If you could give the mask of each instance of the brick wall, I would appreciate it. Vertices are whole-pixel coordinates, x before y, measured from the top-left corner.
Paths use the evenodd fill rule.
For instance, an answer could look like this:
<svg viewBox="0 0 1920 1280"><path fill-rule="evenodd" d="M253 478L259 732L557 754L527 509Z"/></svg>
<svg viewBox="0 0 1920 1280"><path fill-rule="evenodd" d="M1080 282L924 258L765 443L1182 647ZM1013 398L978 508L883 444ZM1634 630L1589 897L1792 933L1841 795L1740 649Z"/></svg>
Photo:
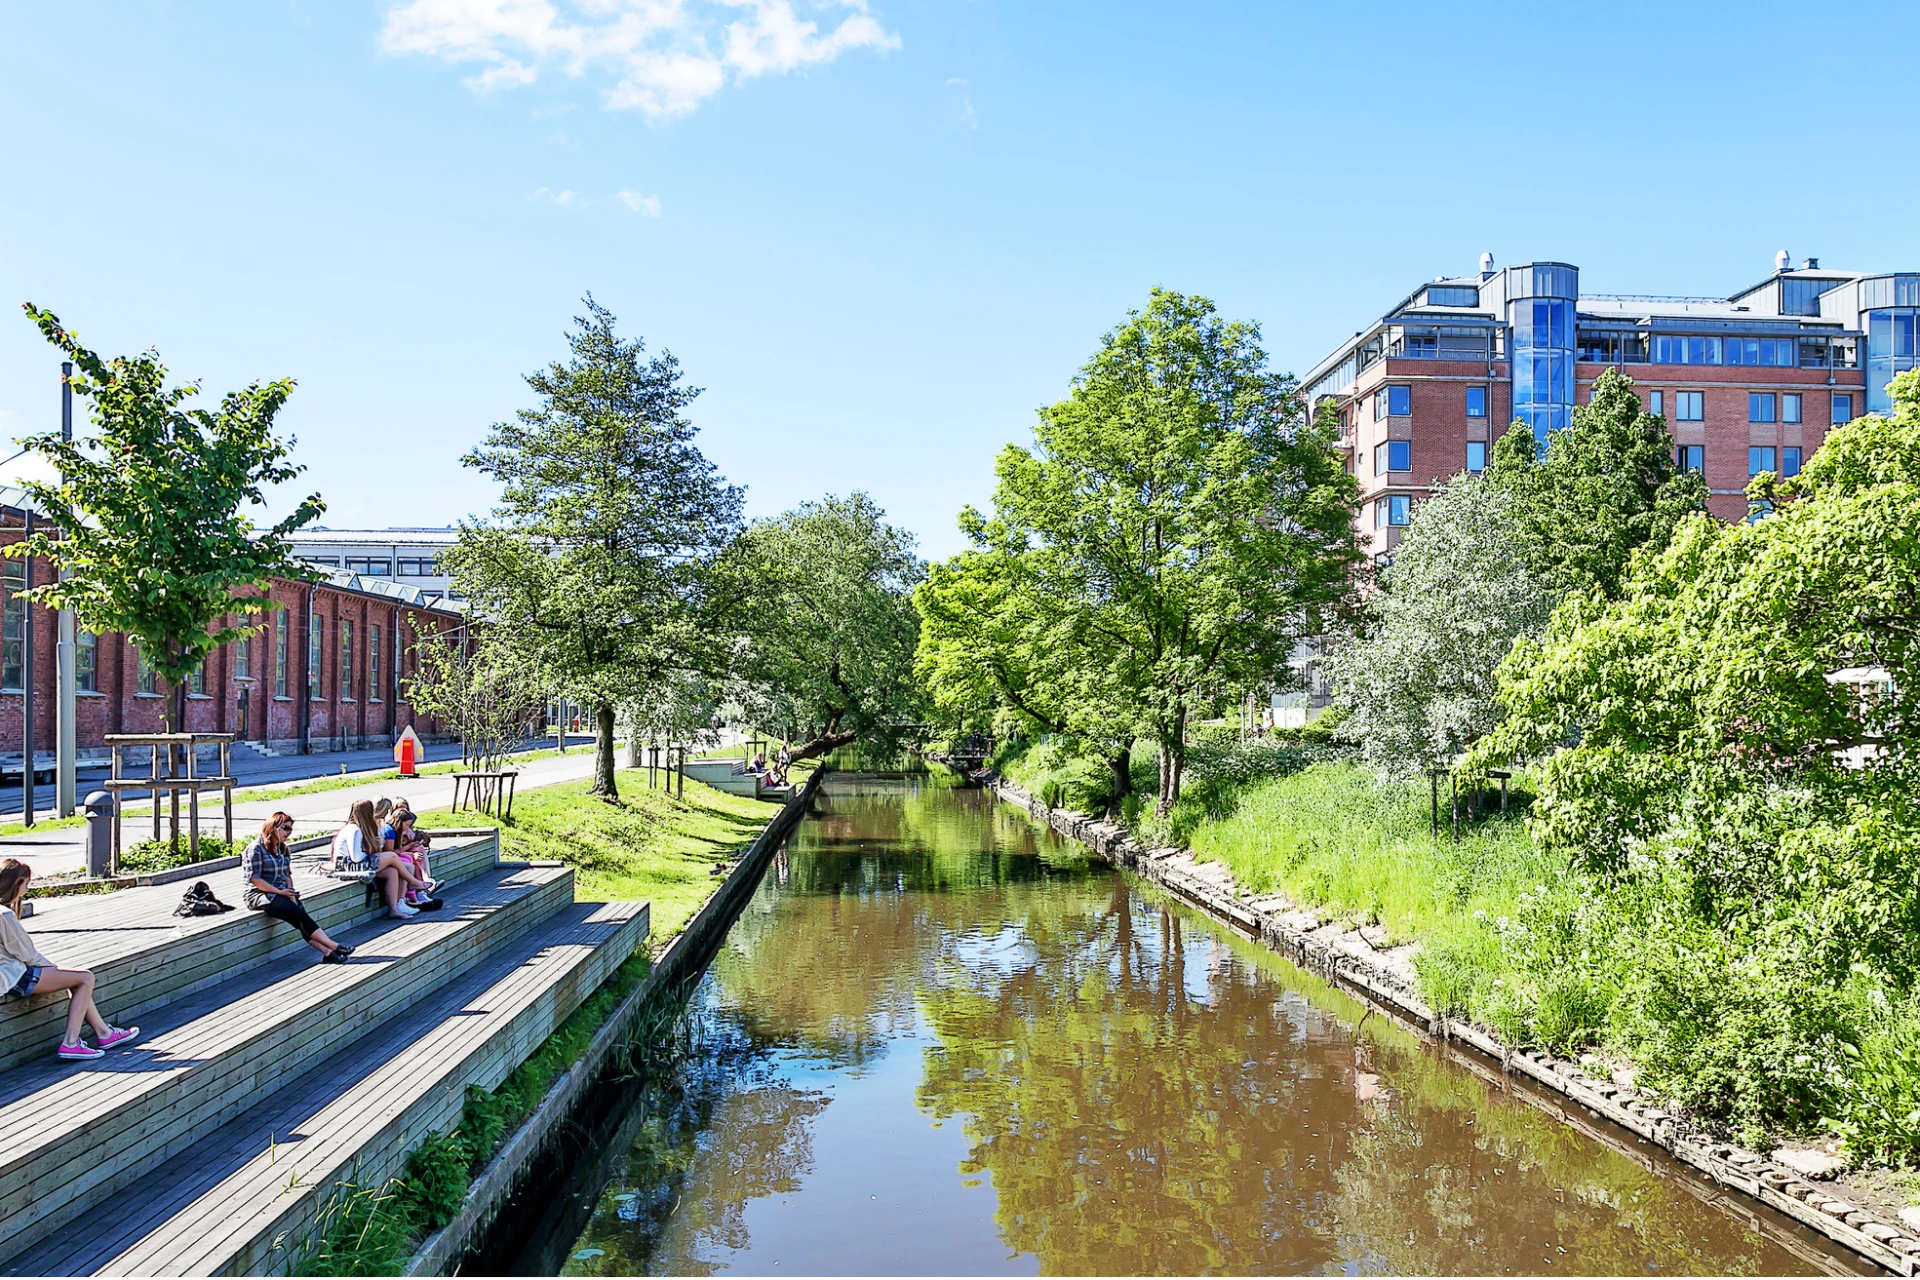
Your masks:
<svg viewBox="0 0 1920 1280"><path fill-rule="evenodd" d="M268 610L243 621L263 629L249 640L227 644L209 656L204 673L204 692L187 694L187 730L233 733L281 751L298 750L304 731L316 751L384 744L409 725L424 737L444 734L444 727L431 717L416 716L409 702L396 696L396 673L402 683L413 674L416 632L448 631L468 625L460 615L416 606L371 593L275 578L263 593ZM141 692L137 649L117 632L96 638L94 692L79 692L76 701L77 744L83 752L102 747L106 734L160 732L167 703L165 681L153 680L153 692ZM27 611L34 634L34 729L36 753L52 753L56 733L57 617L52 610L33 604ZM19 690L0 688L0 752L17 753L21 748L25 696ZM307 699L309 618L320 622L318 697ZM349 682L343 687L341 624L350 625ZM18 518L0 527L0 545L21 537ZM376 683L368 652L376 626L380 630ZM276 628L285 620L284 694ZM52 569L46 561L35 561L34 582L49 582ZM400 671L394 672L397 631Z"/></svg>

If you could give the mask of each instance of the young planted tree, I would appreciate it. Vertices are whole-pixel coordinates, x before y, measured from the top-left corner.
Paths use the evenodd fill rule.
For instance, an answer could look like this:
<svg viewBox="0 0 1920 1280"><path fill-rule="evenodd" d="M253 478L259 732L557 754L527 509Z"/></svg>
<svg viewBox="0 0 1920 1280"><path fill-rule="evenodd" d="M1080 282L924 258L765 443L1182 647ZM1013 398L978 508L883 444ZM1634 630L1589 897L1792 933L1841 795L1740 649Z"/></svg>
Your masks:
<svg viewBox="0 0 1920 1280"><path fill-rule="evenodd" d="M475 642L465 643L457 633L423 632L415 618L415 674L404 682L403 695L418 713L437 718L460 735L468 763L480 771L494 771L523 735L531 715L541 707L543 699L533 671L520 661L514 649L497 629L483 629Z"/></svg>
<svg viewBox="0 0 1920 1280"><path fill-rule="evenodd" d="M169 731L184 731L187 684L194 671L221 645L253 635L259 628L228 620L250 618L268 605L256 591L275 575L299 576L306 571L291 558L287 535L321 515L325 505L316 493L303 500L283 519L262 530L245 512L265 504L264 487L293 479L305 469L289 462L292 441L274 434L274 420L295 386L284 379L226 394L216 408L190 408L198 384L170 385L156 352L105 359L85 347L50 313L27 303L26 315L77 367L73 391L90 402L94 432L69 443L53 432L22 441L59 471L60 482L25 481L22 487L57 526L8 545L5 555L46 557L59 565L59 575L23 594L49 607L73 609L78 627L97 633L118 631L132 638L145 662L169 686L164 715Z"/></svg>
<svg viewBox="0 0 1920 1280"><path fill-rule="evenodd" d="M712 559L737 535L743 491L726 483L694 443L696 430L684 412L699 391L682 385L679 363L667 352L648 360L642 340L618 337L615 317L590 297L568 340L571 356L525 378L540 403L493 427L486 442L462 460L503 484L495 525L465 528L447 559L461 589L485 612L547 689L593 708L597 730L593 794L617 799L614 747L617 708L669 672L702 666L710 642L700 626Z"/></svg>
<svg viewBox="0 0 1920 1280"><path fill-rule="evenodd" d="M918 688L912 674L919 625L910 594L925 572L911 534L887 523L884 512L863 492L843 497L829 496L750 526L725 558L734 630L746 640L737 658L736 675L765 687L789 718L815 732L792 753L797 760L825 754L869 732L918 713Z"/></svg>
<svg viewBox="0 0 1920 1280"><path fill-rule="evenodd" d="M1050 679L1067 690L1112 688L1159 750L1158 812L1166 814L1180 794L1188 719L1217 690L1271 682L1318 613L1345 597L1358 556L1352 525L1355 484L1335 453L1327 424L1309 421L1292 378L1269 371L1255 324L1222 321L1206 299L1156 289L1145 312L1132 312L1076 377L1067 398L1041 411L1032 449L1009 445L998 458L994 517L979 524L975 544L1023 560L1039 599L1059 619L1047 632L1073 670Z"/></svg>

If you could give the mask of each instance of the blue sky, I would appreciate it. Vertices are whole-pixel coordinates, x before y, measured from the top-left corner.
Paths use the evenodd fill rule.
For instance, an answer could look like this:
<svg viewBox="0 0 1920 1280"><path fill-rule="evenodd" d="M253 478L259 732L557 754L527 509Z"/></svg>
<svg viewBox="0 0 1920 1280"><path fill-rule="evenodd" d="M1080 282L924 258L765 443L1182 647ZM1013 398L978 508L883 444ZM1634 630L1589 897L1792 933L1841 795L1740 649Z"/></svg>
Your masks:
<svg viewBox="0 0 1920 1280"><path fill-rule="evenodd" d="M1165 5L873 0L865 7L792 0L429 0L200 4L6 5L0 23L0 438L57 423L57 361L14 307L32 299L107 353L156 345L176 373L219 389L289 375L301 384L283 419L335 526L445 523L490 507L490 487L456 461L490 424L529 402L520 375L554 358L585 290L687 369L704 447L764 515L821 493L866 488L936 556L957 550L956 508L989 497L993 453L1030 432L1033 408L1057 398L1106 330L1158 285L1211 296L1227 316L1260 321L1275 365L1298 372L1424 279L1472 270L1479 254L1576 262L1587 291L1725 294L1767 275L1776 249L1868 270L1920 269L1919 173L1904 150L1920 5L1691 5Z"/></svg>

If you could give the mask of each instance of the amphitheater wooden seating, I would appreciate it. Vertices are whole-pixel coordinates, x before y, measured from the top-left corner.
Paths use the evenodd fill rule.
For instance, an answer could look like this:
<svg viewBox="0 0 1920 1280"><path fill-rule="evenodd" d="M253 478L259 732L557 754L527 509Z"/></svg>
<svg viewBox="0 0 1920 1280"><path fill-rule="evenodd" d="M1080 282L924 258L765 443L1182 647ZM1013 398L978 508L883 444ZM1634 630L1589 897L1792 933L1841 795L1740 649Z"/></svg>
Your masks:
<svg viewBox="0 0 1920 1280"><path fill-rule="evenodd" d="M45 900L30 927L42 949L63 963L97 971L107 1017L143 1025L141 1041L93 1062L67 1064L52 1056L65 997L0 1002L0 1259L12 1274L206 1274L288 1270L308 1241L315 1216L343 1178L375 1186L399 1172L417 1142L456 1123L467 1084L496 1085L646 938L645 906L574 904L572 871L556 864L498 864L491 835L435 854L434 873L452 882L443 910L398 923L368 905L362 885L323 879L310 861L295 870L309 908L330 932L358 948L349 964L322 966L290 927L250 911L182 920L169 914L184 885L133 889L87 898ZM211 881L220 897L239 902L238 871Z"/></svg>

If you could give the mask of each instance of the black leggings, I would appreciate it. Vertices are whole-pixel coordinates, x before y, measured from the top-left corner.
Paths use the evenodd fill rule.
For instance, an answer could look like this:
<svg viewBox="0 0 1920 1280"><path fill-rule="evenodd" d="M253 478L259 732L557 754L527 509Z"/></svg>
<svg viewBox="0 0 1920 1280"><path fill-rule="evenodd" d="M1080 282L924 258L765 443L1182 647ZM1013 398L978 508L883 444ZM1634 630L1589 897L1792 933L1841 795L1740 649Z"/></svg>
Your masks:
<svg viewBox="0 0 1920 1280"><path fill-rule="evenodd" d="M275 896L268 898L264 906L256 908L297 928L305 940L310 940L319 927L302 905L290 899Z"/></svg>

